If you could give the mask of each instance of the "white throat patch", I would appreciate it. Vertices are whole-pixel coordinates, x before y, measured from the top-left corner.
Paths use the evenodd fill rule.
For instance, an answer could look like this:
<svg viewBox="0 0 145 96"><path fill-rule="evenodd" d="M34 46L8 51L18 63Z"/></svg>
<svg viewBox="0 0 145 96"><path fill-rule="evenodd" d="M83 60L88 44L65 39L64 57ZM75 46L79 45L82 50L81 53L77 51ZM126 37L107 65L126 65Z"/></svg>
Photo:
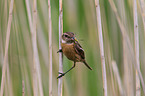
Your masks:
<svg viewBox="0 0 145 96"><path fill-rule="evenodd" d="M66 41L62 39L62 43L66 43Z"/></svg>

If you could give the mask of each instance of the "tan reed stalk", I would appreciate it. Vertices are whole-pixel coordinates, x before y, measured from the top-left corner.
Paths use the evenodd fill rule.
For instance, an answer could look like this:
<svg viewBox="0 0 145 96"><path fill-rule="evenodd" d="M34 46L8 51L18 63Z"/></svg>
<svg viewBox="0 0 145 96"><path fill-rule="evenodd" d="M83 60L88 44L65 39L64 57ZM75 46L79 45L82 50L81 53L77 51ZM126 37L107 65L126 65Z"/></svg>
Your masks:
<svg viewBox="0 0 145 96"><path fill-rule="evenodd" d="M36 32L34 32L34 29L36 31L36 28L33 28L36 27L36 24L35 23L36 21L35 21L36 19L34 19L34 17L33 18L34 21L33 21L33 24L32 25L31 12L30 12L29 1L27 0L25 2L26 2L27 12L28 13L29 25L30 26L30 31L32 36L32 44L33 44L33 56L36 56L34 55L34 44L35 44L34 39L36 38L36 36L34 36L34 33L35 33L35 35L36 35ZM33 57L33 68L32 69L33 69L33 94L34 94L34 96L38 96L38 84L37 84L38 80L37 79L36 65L35 65L36 60L35 60L35 57ZM35 12L35 10L33 10L33 16L35 16L34 14L38 15ZM36 0L34 0L34 6L36 6ZM35 7L34 8L35 9ZM34 37L35 37L35 38ZM36 40L35 40L36 41Z"/></svg>
<svg viewBox="0 0 145 96"><path fill-rule="evenodd" d="M108 65L110 73L109 72L110 76L110 79L109 77L108 80L109 82L109 78L111 82L110 83L109 85L108 83L108 91L109 93L107 94L111 95L116 96L118 95L118 91L115 90L118 90L114 79L112 68L112 62L110 61L112 61L110 49L110 42L108 42L107 41L108 48L107 46L108 50L108 55L105 57L108 57L108 64L110 65ZM108 41L110 40L108 39L107 36L104 36L104 38L107 38ZM113 94L108 94L111 93L112 90L112 93ZM106 41L105 39L103 40ZM102 28L104 29L106 28ZM110 88L111 90L109 90ZM105 31L106 30L104 30L104 31ZM106 65L106 67L107 67L107 66ZM110 92L109 92L109 91L110 91Z"/></svg>
<svg viewBox="0 0 145 96"><path fill-rule="evenodd" d="M4 90L6 90L9 92L9 96L13 96L13 90L11 77L10 75L9 64L7 64L7 70L6 68L7 72L7 81L8 83L7 84L9 89L4 88L6 89Z"/></svg>
<svg viewBox="0 0 145 96"><path fill-rule="evenodd" d="M103 41L102 30L101 17L100 9L99 0L95 0L96 11L97 19L98 30L99 38L100 51L101 59L102 67L102 71L103 85L104 96L107 96L107 83L106 70L105 61L104 50Z"/></svg>
<svg viewBox="0 0 145 96"><path fill-rule="evenodd" d="M37 17L37 0L34 0L33 5L33 30L31 31L33 31L31 35L32 37L32 41L33 51L34 65L33 63L34 69L34 75L33 73L34 77L33 80L34 84L34 88L38 88L37 87L39 88L39 93L38 95L36 91L38 90L36 89L34 89L34 96L43 96L43 90L41 78L41 74L40 65L38 52L37 43L37 36L35 35L37 35L36 31ZM29 22L31 22L30 20ZM38 82L37 81L38 78ZM38 87L37 84L38 83Z"/></svg>
<svg viewBox="0 0 145 96"><path fill-rule="evenodd" d="M28 18L30 29L31 35L33 31L32 19L30 6L29 1L30 0L25 0L26 6L28 17Z"/></svg>
<svg viewBox="0 0 145 96"><path fill-rule="evenodd" d="M59 0L59 49L61 49L61 40L62 38L61 37L63 33L63 11L62 4L62 0ZM59 52L59 72L63 73L63 56L61 52ZM58 96L62 96L62 85L63 81L62 83L62 78L59 78L58 83Z"/></svg>
<svg viewBox="0 0 145 96"><path fill-rule="evenodd" d="M123 52L123 62L124 72L123 70L124 74L123 77L124 83L123 81L125 91L125 95L127 96L130 95L134 95L133 91L132 93L133 86L132 88L133 83L133 79L132 81L129 80L132 78L132 75L129 75L134 73L130 70L132 70L132 65L128 63L129 61L128 60L128 56L131 56L127 53L128 51L128 50L126 42L125 37L121 36L124 38L122 38ZM130 82L132 83L130 85L129 82ZM131 85L131 89L130 87Z"/></svg>
<svg viewBox="0 0 145 96"><path fill-rule="evenodd" d="M145 35L145 1L143 0L139 0L140 7L141 9L141 13L143 21L144 29L144 37Z"/></svg>
<svg viewBox="0 0 145 96"><path fill-rule="evenodd" d="M28 17L29 24L31 35L33 34L33 29L32 18L31 11L30 7L29 0L25 0L26 6ZM38 88L37 81L38 83L37 78L36 71L36 67L30 69L34 70L33 71L33 90L34 96L38 96ZM34 64L34 59L33 62ZM33 58L34 58L34 57L33 56Z"/></svg>
<svg viewBox="0 0 145 96"><path fill-rule="evenodd" d="M31 13L30 5L29 2L30 2L30 0L25 0L25 3L26 3L26 9L27 9L28 21L29 22L30 33L31 33L31 36L33 34L32 14ZM38 85L37 85L38 80L37 80L37 75L36 75L36 67L33 68L30 68L31 70L34 70L32 71L33 73L32 73L33 77L32 77L32 80L33 80L33 94L34 96L38 96ZM24 67L25 69L24 70L25 72L27 72L25 67ZM33 63L34 63L34 59L33 59ZM28 85L28 83L25 84ZM28 79L26 79L28 81ZM34 57L33 58L34 58Z"/></svg>
<svg viewBox="0 0 145 96"><path fill-rule="evenodd" d="M9 43L10 35L11 26L12 18L13 6L14 0L11 0L9 12L8 24L7 27L6 40L5 49L4 62L2 70L2 76L1 85L0 96L3 96L4 89L5 79L6 75L5 77L6 73L7 64L8 52Z"/></svg>
<svg viewBox="0 0 145 96"><path fill-rule="evenodd" d="M139 54L139 40L138 27L138 22L137 9L137 4L136 0L133 1L133 5L134 11L133 9L134 17L134 33L135 47L135 57L137 66L140 68ZM141 92L140 83L139 77L136 69L136 96L141 96Z"/></svg>
<svg viewBox="0 0 145 96"><path fill-rule="evenodd" d="M128 35L127 35L125 27L121 21L121 20L118 13L115 5L113 1L111 0L109 0L109 2L113 11L114 11L116 18L118 22L119 26L121 30L122 35L126 41L127 45L127 48L128 46L130 50L129 50L131 54L132 58L133 56L133 60L134 60L135 56L133 49L133 48L129 39ZM133 61L133 65L134 64L134 69L135 67L138 73L139 77L143 90L143 91L145 95L145 85L141 71L138 65L136 64L138 63L134 63L134 62L135 62L137 61Z"/></svg>
<svg viewBox="0 0 145 96"><path fill-rule="evenodd" d="M124 96L124 92L121 80L117 66L115 61L112 61L112 66L113 72L118 84L120 95L120 96Z"/></svg>
<svg viewBox="0 0 145 96"><path fill-rule="evenodd" d="M48 29L49 27L49 96L52 96L52 27L51 14L51 5L50 0L48 0L48 15L49 19L48 20L49 24Z"/></svg>
<svg viewBox="0 0 145 96"><path fill-rule="evenodd" d="M7 61L7 68L6 71L8 72L6 74L7 74L7 78L6 79L7 79L7 82L5 84L7 83L7 88L5 87L5 89L4 90L6 90L5 92L7 92L9 96L13 96L13 87L12 87L12 80L10 75L10 70L9 70L8 56L6 61ZM5 18L7 18L8 17L8 14L7 14L7 7L8 7L7 1L5 0ZM3 47L2 47L3 48ZM2 53L3 54L3 53ZM2 59L3 60L3 59ZM8 89L7 89L8 88Z"/></svg>
<svg viewBox="0 0 145 96"><path fill-rule="evenodd" d="M8 90L5 90L6 89L8 89L7 77L6 76L6 81L4 82L6 82L4 86L5 89L4 88L4 93L5 96L9 96L9 94Z"/></svg>

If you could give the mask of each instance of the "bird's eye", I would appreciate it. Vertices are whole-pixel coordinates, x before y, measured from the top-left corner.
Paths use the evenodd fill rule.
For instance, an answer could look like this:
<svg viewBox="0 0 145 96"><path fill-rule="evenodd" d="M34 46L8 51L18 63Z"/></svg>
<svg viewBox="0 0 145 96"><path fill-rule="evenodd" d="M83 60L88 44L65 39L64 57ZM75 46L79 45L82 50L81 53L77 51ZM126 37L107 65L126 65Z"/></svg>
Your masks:
<svg viewBox="0 0 145 96"><path fill-rule="evenodd" d="M66 37L68 37L68 35L63 35Z"/></svg>

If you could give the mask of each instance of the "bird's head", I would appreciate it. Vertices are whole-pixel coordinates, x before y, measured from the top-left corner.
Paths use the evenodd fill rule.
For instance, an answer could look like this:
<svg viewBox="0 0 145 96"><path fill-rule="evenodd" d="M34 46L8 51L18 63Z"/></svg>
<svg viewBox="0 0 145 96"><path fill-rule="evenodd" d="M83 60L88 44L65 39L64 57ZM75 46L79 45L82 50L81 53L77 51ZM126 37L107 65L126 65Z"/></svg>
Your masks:
<svg viewBox="0 0 145 96"><path fill-rule="evenodd" d="M73 32L65 32L62 36L62 43L72 43L76 41L75 36Z"/></svg>

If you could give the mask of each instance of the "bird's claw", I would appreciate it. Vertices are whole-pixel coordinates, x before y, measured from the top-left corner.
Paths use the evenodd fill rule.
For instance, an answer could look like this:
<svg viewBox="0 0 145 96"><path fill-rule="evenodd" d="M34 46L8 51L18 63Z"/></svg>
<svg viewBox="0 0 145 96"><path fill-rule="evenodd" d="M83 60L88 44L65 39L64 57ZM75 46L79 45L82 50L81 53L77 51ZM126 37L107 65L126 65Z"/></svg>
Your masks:
<svg viewBox="0 0 145 96"><path fill-rule="evenodd" d="M66 74L64 73L59 72L59 74L62 74L58 76L57 79L62 77Z"/></svg>
<svg viewBox="0 0 145 96"><path fill-rule="evenodd" d="M59 49L57 52L57 53L62 52L62 49Z"/></svg>
<svg viewBox="0 0 145 96"><path fill-rule="evenodd" d="M60 74L64 74L62 72L58 72Z"/></svg>

